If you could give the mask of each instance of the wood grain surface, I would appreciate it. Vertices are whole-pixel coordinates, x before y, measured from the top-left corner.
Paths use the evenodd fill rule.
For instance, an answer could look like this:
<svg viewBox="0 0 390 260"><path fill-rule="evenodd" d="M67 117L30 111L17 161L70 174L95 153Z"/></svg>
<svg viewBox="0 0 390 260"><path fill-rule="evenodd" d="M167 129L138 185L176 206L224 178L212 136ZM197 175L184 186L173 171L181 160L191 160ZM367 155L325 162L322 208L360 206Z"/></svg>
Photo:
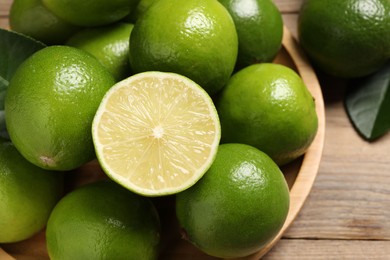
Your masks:
<svg viewBox="0 0 390 260"><path fill-rule="evenodd" d="M318 73L325 103L326 121L325 142L323 155L316 181L304 206L292 225L285 233L283 237L264 258L268 260L291 259L390 259L390 133L374 142L369 143L360 138L353 128L344 109L343 99L347 82ZM296 38L297 35L297 22L299 10L303 0L273 0L282 12L285 24ZM0 0L0 27L7 27L7 16L11 0Z"/></svg>

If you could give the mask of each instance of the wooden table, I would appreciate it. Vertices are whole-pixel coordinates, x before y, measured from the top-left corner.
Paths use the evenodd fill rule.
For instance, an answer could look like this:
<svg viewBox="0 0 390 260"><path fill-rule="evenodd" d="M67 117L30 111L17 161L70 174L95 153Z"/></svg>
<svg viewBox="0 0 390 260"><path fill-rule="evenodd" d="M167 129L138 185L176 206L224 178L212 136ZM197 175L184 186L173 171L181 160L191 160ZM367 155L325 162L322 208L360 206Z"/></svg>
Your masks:
<svg viewBox="0 0 390 260"><path fill-rule="evenodd" d="M312 190L300 214L278 243L263 259L390 259L390 133L375 142L371 143L366 142L360 138L353 128L344 109L343 98L346 87L346 81L325 76L318 73L323 92L326 108L326 132L323 156L318 175ZM297 21L299 9L304 0L273 0L282 12L285 24L295 37L297 34ZM4 28L8 26L7 15L12 0L0 0L0 27Z"/></svg>

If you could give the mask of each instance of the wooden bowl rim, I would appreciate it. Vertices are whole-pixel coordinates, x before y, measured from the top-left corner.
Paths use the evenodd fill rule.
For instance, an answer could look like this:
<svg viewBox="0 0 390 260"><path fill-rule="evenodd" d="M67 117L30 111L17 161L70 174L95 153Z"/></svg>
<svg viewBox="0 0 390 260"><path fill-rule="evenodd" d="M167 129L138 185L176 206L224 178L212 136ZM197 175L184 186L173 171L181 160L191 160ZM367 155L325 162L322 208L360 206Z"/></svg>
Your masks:
<svg viewBox="0 0 390 260"><path fill-rule="evenodd" d="M317 175L319 168L323 150L325 138L325 108L324 101L320 85L317 76L308 59L296 40L288 29L284 26L282 45L290 56L298 72L315 100L318 119L318 128L316 136L309 148L305 154L296 179L290 190L290 206L288 215L282 228L277 235L277 236L258 252L250 256L239 259L253 260L261 258L279 241L285 232L293 222L302 208L311 190Z"/></svg>

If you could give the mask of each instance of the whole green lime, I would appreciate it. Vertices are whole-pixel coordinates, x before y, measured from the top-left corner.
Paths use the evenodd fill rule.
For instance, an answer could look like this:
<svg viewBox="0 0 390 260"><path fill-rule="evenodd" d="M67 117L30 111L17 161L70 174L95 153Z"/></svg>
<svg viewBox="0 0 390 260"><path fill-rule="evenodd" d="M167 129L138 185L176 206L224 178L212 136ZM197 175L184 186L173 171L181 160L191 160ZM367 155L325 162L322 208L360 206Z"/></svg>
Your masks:
<svg viewBox="0 0 390 260"><path fill-rule="evenodd" d="M10 243L20 241L28 238L44 228L52 210L61 197L63 190L63 175L59 173L55 173L44 170L28 162L22 156L16 149L11 142L2 140L0 142L0 209L0 243Z"/></svg>
<svg viewBox="0 0 390 260"><path fill-rule="evenodd" d="M136 22L130 38L130 62L132 69L136 72L148 71L153 70L177 73L188 77L196 82L211 95L219 91L227 82L234 68L236 60L238 47L238 41L234 23L228 12L218 1L198 0L189 0L185 1L175 0L159 0L152 4L142 16Z"/></svg>
<svg viewBox="0 0 390 260"><path fill-rule="evenodd" d="M251 145L266 153L279 165L285 164L304 154L316 135L318 123L314 100L301 78L295 71L283 65L268 63L262 63L249 66L234 74L222 92L217 104L217 108L220 118L222 133L221 142L226 143L238 142Z"/></svg>
<svg viewBox="0 0 390 260"><path fill-rule="evenodd" d="M83 26L98 26L105 25L116 22L127 16L138 4L139 0L113 0L109 1L103 0L86 1L74 0L42 0L43 4L52 12L59 17L73 24Z"/></svg>
<svg viewBox="0 0 390 260"><path fill-rule="evenodd" d="M87 28L75 34L67 41L67 45L79 48L93 55L111 72L117 81L125 78L130 75L129 56L129 40L131 32L133 28L133 24L123 23L116 23L112 25L101 27Z"/></svg>
<svg viewBox="0 0 390 260"><path fill-rule="evenodd" d="M11 7L9 17L10 28L15 31L29 36L50 45L53 44L63 44L67 39L80 28L69 23L58 17L51 12L43 5L41 0L13 0Z"/></svg>
<svg viewBox="0 0 390 260"><path fill-rule="evenodd" d="M46 242L49 255L51 259L157 259L160 240L160 224L157 212L152 203L146 198L134 194L111 181L98 181L74 190L66 195L55 207L48 221L46 232Z"/></svg>
<svg viewBox="0 0 390 260"><path fill-rule="evenodd" d="M45 169L62 170L70 170L78 167L95 157L91 132L92 120L103 96L106 92L115 82L111 74L91 55L81 50L66 46L50 46L35 53L22 63L15 73L9 84L5 100L5 116L7 129L10 137L15 146L24 157L32 163Z"/></svg>
<svg viewBox="0 0 390 260"><path fill-rule="evenodd" d="M239 46L237 62L237 67L240 68L256 63L272 61L276 56L282 44L283 28L283 20L280 12L272 0L219 0L227 9L233 18L236 28L238 36Z"/></svg>
<svg viewBox="0 0 390 260"><path fill-rule="evenodd" d="M303 48L316 66L323 71L334 76L348 78L352 78L364 76L374 72L380 68L390 57L390 0L368 0L364 1L358 0L309 0L304 3L300 12L298 24L298 34L300 43Z"/></svg>
<svg viewBox="0 0 390 260"><path fill-rule="evenodd" d="M204 177L189 189L177 194L176 205L177 216L186 238L197 247L209 255L226 258L245 256L257 252L268 242L275 237L282 227L289 211L289 190L283 175L279 168L266 154L251 146L242 144L222 144L219 148L215 161Z"/></svg>

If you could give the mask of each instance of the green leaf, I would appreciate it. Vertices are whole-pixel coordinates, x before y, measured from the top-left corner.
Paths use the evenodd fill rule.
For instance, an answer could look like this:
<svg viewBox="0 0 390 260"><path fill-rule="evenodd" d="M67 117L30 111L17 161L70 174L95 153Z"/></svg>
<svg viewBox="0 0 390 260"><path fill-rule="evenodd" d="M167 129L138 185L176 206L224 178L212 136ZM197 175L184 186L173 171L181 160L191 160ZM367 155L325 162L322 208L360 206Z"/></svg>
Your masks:
<svg viewBox="0 0 390 260"><path fill-rule="evenodd" d="M384 67L374 74L367 77L352 81L346 94L345 103L347 112L355 128L362 136L364 138L369 141L376 139L386 133L390 130L390 61Z"/></svg>
<svg viewBox="0 0 390 260"><path fill-rule="evenodd" d="M4 109L4 100L6 92L9 82L19 65L27 58L32 54L37 51L45 47L44 44L29 37L18 33L6 30L0 28L0 136L7 137L6 133Z"/></svg>

